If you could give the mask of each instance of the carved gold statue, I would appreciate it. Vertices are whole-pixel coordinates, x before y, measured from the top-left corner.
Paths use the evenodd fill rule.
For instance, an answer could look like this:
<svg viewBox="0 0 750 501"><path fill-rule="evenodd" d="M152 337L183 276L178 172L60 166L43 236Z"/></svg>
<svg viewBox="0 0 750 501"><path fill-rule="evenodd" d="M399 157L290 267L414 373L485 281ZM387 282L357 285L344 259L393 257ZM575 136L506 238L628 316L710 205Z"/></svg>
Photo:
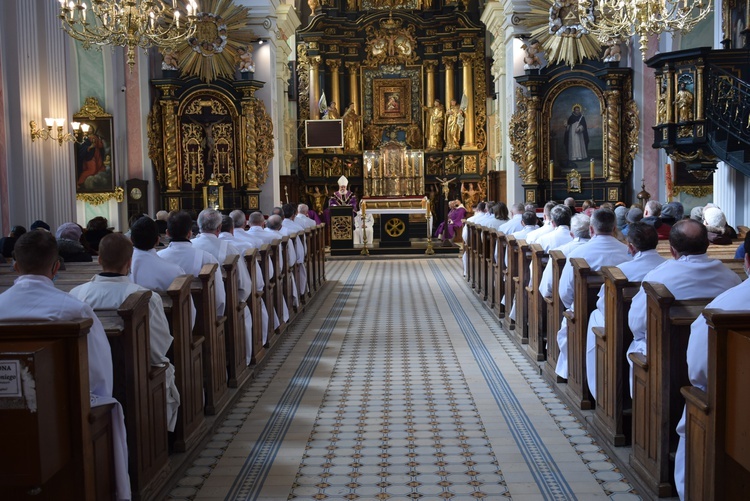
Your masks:
<svg viewBox="0 0 750 501"><path fill-rule="evenodd" d="M325 200L328 198L328 193L326 188L324 192L321 192L319 186L315 186L314 191L312 192L308 190L306 192L310 197L312 202L312 206L318 214L322 214Z"/></svg>
<svg viewBox="0 0 750 501"><path fill-rule="evenodd" d="M460 149L460 136L463 129L464 121L464 112L456 101L457 100L451 100L450 107L446 113L446 141L445 150L456 150Z"/></svg>
<svg viewBox="0 0 750 501"><path fill-rule="evenodd" d="M361 151L362 130L362 117L358 115L354 104L352 102L343 115L344 137L344 152L357 152Z"/></svg>
<svg viewBox="0 0 750 501"><path fill-rule="evenodd" d="M440 101L436 99L434 102L432 107L424 107L428 112L428 126L426 138L427 138L427 150L441 150L443 143L443 131L445 115L445 111Z"/></svg>
<svg viewBox="0 0 750 501"><path fill-rule="evenodd" d="M683 81L679 86L679 90L676 95L675 100L675 104L677 108L677 122L683 122L693 120L693 104L694 98L692 93L686 88L686 85Z"/></svg>

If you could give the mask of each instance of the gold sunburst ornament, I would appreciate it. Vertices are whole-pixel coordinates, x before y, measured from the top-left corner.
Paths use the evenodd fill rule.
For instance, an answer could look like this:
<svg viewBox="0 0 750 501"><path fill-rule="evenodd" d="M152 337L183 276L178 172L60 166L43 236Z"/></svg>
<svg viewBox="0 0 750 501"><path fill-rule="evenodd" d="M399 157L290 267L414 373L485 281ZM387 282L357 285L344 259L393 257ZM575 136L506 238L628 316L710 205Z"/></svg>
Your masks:
<svg viewBox="0 0 750 501"><path fill-rule="evenodd" d="M582 23L579 17L578 0L530 0L529 5L531 9L528 13L520 13L521 22L531 30L530 37L539 41L544 51L548 64L565 64L571 67L582 62L584 58L595 59L601 54L601 44Z"/></svg>
<svg viewBox="0 0 750 501"><path fill-rule="evenodd" d="M202 12L196 12L196 29L194 35L178 46L175 55L179 63L180 72L184 75L195 76L208 83L220 77L233 79L237 65L242 55L251 50L250 44L256 37L247 25L249 8L233 4L232 0L201 0Z"/></svg>

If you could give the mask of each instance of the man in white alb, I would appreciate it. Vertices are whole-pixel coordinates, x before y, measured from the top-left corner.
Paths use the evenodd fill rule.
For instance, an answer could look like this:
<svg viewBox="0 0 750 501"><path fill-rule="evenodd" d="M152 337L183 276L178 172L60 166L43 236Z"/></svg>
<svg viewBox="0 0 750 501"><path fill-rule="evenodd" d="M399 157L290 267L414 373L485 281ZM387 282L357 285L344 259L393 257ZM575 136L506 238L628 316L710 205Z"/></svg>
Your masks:
<svg viewBox="0 0 750 501"><path fill-rule="evenodd" d="M549 249L551 250L557 250L567 257L574 249L589 242L590 238L589 226L590 222L590 218L584 214L580 213L571 218L570 233L572 240L569 242L556 248ZM552 297L553 291L553 261L549 260L543 272L539 288L541 295L545 297Z"/></svg>

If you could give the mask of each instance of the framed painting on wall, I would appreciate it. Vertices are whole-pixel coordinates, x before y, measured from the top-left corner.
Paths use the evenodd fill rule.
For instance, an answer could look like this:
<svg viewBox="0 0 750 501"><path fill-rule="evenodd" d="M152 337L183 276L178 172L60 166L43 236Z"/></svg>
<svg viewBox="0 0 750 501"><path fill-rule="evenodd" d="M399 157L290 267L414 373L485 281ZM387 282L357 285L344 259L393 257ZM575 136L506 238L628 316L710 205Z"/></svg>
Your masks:
<svg viewBox="0 0 750 501"><path fill-rule="evenodd" d="M410 122L411 99L410 86L410 80L405 78L400 78L396 79L373 79L373 122L377 124L402 124Z"/></svg>
<svg viewBox="0 0 750 501"><path fill-rule="evenodd" d="M549 147L550 159L553 160L555 169L561 169L554 175L563 176L574 170L578 173L585 172L590 178L592 161L595 177L603 176L603 131L602 108L599 97L590 87L581 85L571 85L559 92L552 104L549 131Z"/></svg>
<svg viewBox="0 0 750 501"><path fill-rule="evenodd" d="M115 180L114 149L113 140L114 136L112 115L105 113L99 104L96 98L89 97L80 111L73 115L73 119L81 124L81 129L88 125L88 130L82 133L81 142L75 144L76 193L106 193L115 191Z"/></svg>

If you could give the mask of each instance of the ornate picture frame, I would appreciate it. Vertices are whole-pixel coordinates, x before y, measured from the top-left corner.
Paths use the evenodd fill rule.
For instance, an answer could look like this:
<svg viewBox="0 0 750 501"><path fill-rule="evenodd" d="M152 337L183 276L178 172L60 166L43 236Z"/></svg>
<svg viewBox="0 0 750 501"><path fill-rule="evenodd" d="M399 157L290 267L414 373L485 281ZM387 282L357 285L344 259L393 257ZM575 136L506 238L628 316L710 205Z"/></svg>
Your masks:
<svg viewBox="0 0 750 501"><path fill-rule="evenodd" d="M410 123L411 113L411 104L410 79L406 78L391 78L387 79L373 79L373 123L378 124L405 124Z"/></svg>
<svg viewBox="0 0 750 501"><path fill-rule="evenodd" d="M574 169L567 173L566 177L567 181L567 191L570 193L582 193L582 181L580 173L575 169Z"/></svg>
<svg viewBox="0 0 750 501"><path fill-rule="evenodd" d="M76 193L80 194L103 193L111 193L115 192L116 173L114 159L114 143L113 116L104 111L95 97L87 97L81 109L73 115L73 120L89 126L89 130L81 139L81 143L76 143L74 152L75 164Z"/></svg>

